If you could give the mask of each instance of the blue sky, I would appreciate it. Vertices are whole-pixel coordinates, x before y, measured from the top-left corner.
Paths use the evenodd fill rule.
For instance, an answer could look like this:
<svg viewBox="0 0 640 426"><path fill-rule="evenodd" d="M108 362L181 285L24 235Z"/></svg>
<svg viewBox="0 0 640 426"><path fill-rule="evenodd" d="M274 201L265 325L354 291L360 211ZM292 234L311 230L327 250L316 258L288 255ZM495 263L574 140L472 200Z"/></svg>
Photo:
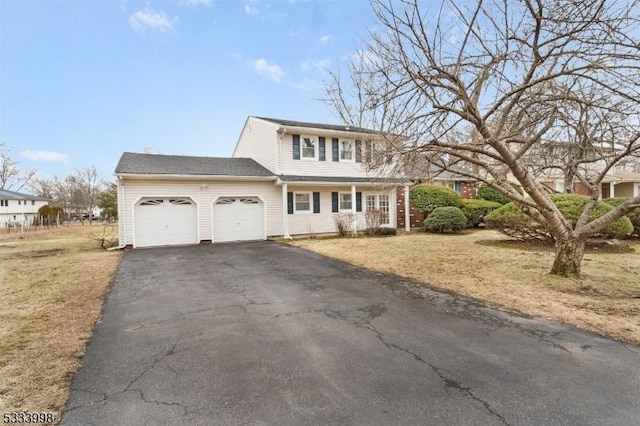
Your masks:
<svg viewBox="0 0 640 426"><path fill-rule="evenodd" d="M142 152L147 148L156 153L230 157L247 115L255 115L309 121L336 123L337 119L329 107L318 99L322 97L323 68L337 69L357 48L375 19L366 0L337 1L321 0L242 1L202 0L128 1L34 1L0 0L0 142L4 151L24 169L37 168L41 177L65 176L80 168L96 166L105 179L113 180L113 171L122 151Z"/></svg>

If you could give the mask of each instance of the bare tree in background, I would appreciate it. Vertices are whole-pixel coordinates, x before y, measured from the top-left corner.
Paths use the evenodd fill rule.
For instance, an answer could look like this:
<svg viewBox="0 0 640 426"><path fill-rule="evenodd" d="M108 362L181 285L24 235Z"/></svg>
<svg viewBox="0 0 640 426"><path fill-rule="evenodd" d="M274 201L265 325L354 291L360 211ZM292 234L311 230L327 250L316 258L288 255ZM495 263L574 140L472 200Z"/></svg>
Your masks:
<svg viewBox="0 0 640 426"><path fill-rule="evenodd" d="M76 170L76 175L71 177L74 187L74 197L78 197L81 207L88 216L91 224L94 215L93 211L98 204L99 199L104 183L99 172L95 166L93 166L88 168Z"/></svg>
<svg viewBox="0 0 640 426"><path fill-rule="evenodd" d="M402 143L392 142L399 165L407 165L414 158L427 158L446 168L456 167L456 172L488 184L510 198L536 220L548 226L555 239L556 256L551 272L563 276L579 275L586 239L640 205L640 195L594 220L589 220L600 194L600 183L612 168L640 151L640 16L638 0L623 2L600 0L504 0L464 2L445 0L435 7L432 2L371 0L379 27L371 33L371 40L351 62L348 85L335 76L327 91L337 110L342 104L344 121L363 116L369 122L346 123L374 128L391 135L403 135ZM547 166L561 169L569 181L579 181L590 193L590 199L575 225L566 220L552 201L539 174L541 154L552 143L558 144L566 154L547 157ZM509 179L516 179L527 193L521 196L509 183Z"/></svg>
<svg viewBox="0 0 640 426"><path fill-rule="evenodd" d="M36 169L26 170L22 170L18 167L19 163L13 160L4 153L0 153L0 189L19 191L26 185L27 185L36 173Z"/></svg>

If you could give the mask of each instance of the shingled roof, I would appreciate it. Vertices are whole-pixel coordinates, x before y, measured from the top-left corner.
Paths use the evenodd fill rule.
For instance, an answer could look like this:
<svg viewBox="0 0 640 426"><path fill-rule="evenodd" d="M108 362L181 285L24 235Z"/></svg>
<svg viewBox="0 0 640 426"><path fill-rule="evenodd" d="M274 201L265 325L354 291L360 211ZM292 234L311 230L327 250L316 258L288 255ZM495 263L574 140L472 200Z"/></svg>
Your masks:
<svg viewBox="0 0 640 426"><path fill-rule="evenodd" d="M33 195L22 193L11 191L4 189L0 189L0 199L13 200L35 200L48 201L49 199Z"/></svg>
<svg viewBox="0 0 640 426"><path fill-rule="evenodd" d="M283 126L302 127L318 129L340 131L358 133L375 134L379 134L380 132L375 130L358 127L340 125L336 125L316 123L287 120L272 118L259 117L255 117L255 118L267 121Z"/></svg>
<svg viewBox="0 0 640 426"><path fill-rule="evenodd" d="M267 177L274 176L271 172L250 158L226 158L147 154L124 152L121 157L115 170L115 174L146 174L169 175L203 175Z"/></svg>

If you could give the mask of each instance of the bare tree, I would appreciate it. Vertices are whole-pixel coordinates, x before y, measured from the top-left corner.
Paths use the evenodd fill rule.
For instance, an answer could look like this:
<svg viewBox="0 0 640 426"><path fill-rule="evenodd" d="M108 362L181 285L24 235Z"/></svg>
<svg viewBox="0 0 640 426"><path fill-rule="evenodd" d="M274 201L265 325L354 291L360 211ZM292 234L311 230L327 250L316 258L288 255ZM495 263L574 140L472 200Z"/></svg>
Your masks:
<svg viewBox="0 0 640 426"><path fill-rule="evenodd" d="M0 189L2 189L18 191L28 184L29 182L36 173L36 169L26 170L22 170L18 167L19 163L13 160L4 153L0 153Z"/></svg>
<svg viewBox="0 0 640 426"><path fill-rule="evenodd" d="M356 83L365 80L369 88L361 102L369 109L370 125L388 134L403 135L402 144L393 143L400 165L405 164L404 158L421 157L437 158L444 168L456 165L456 172L486 183L507 196L536 220L549 227L555 240L556 256L551 272L563 276L579 275L586 238L640 205L640 195L594 220L589 220L600 195L600 184L605 176L615 165L640 151L640 39L638 0L619 2L603 0L568 1L564 0L504 0L464 2L445 0L435 9L426 10L433 2L371 0L379 25L359 56L368 58L351 69L351 80ZM566 220L551 200L539 174L539 152L548 142L556 142L568 152L579 152L570 158L560 156L553 165L567 172L589 190L590 199L576 224ZM527 193L522 196L508 183L514 178ZM329 95L349 93L344 89L333 88Z"/></svg>
<svg viewBox="0 0 640 426"><path fill-rule="evenodd" d="M74 185L75 195L79 199L78 204L81 204L84 210L89 217L90 223L93 218L93 212L98 203L101 192L104 185L100 174L96 167L94 166L88 168L76 170L76 175L71 178Z"/></svg>
<svg viewBox="0 0 640 426"><path fill-rule="evenodd" d="M55 188L54 181L49 179L43 178L33 178L29 184L30 189L33 194L40 197L46 198L53 201L55 198Z"/></svg>

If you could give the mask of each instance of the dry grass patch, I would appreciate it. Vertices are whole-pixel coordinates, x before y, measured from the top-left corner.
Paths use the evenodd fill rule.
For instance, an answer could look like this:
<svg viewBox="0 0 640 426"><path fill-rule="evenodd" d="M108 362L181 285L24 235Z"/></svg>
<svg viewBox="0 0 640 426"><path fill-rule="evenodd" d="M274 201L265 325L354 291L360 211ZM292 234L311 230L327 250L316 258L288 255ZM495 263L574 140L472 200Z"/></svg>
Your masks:
<svg viewBox="0 0 640 426"><path fill-rule="evenodd" d="M552 250L543 247L533 250L529 247L505 244L507 238L495 231L479 231L456 235L415 233L383 238L355 238L312 240L295 240L291 244L381 272L393 273L444 289L485 301L490 304L573 325L621 340L640 345L640 244L635 243L635 251L628 253L612 253L588 252L583 260L583 276L579 279L570 279L549 275L554 256Z"/></svg>
<svg viewBox="0 0 640 426"><path fill-rule="evenodd" d="M53 411L58 419L68 397L70 381L77 368L100 312L103 300L121 256L121 252L108 252L98 249L87 236L98 231L99 226L73 226L21 234L0 234L0 298L3 303L0 312L0 411Z"/></svg>

